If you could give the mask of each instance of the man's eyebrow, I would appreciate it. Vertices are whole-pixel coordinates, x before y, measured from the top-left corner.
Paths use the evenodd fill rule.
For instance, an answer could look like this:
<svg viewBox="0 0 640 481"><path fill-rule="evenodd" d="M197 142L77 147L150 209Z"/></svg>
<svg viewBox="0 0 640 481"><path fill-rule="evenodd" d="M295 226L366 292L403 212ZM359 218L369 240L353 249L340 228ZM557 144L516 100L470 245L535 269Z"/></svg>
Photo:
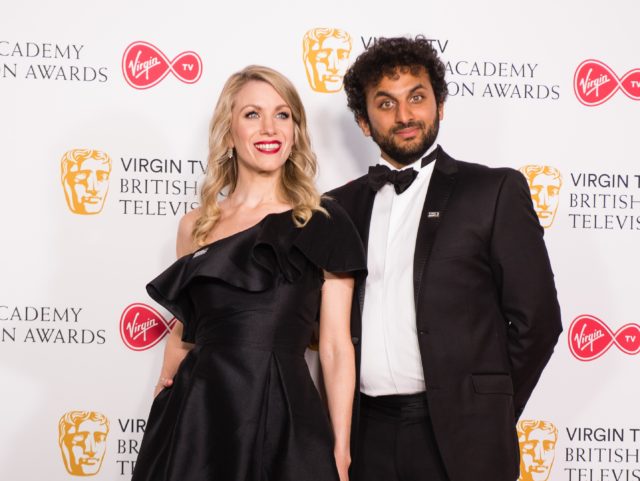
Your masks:
<svg viewBox="0 0 640 481"><path fill-rule="evenodd" d="M393 99L397 98L395 96L390 93L383 90L379 90L374 94L374 98L383 97L388 97ZM409 94L411 94L420 89L425 88L425 86L424 85L420 83L413 87L409 92Z"/></svg>
<svg viewBox="0 0 640 481"><path fill-rule="evenodd" d="M385 91L381 90L380 90L375 93L374 98L383 97L395 98L393 95Z"/></svg>
<svg viewBox="0 0 640 481"><path fill-rule="evenodd" d="M425 86L420 83L421 84L416 85L415 87L411 89L409 93L412 93L419 89L426 88Z"/></svg>

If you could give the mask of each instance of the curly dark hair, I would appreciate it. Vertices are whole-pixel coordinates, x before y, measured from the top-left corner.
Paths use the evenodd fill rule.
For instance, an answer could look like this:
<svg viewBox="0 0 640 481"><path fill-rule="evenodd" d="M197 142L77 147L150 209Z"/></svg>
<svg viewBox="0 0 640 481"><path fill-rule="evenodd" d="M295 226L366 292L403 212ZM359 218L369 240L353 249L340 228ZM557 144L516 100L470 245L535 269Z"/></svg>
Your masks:
<svg viewBox="0 0 640 481"><path fill-rule="evenodd" d="M360 54L348 70L344 78L344 88L347 95L348 106L353 113L356 119L369 120L366 107L366 99L365 92L366 88L376 84L385 76L391 77L400 69L408 69L414 75L418 74L421 68L425 68L428 73L438 106L445 102L447 95L447 86L445 80L445 66L428 40L423 37L417 37L413 39L404 37L379 38L374 45Z"/></svg>

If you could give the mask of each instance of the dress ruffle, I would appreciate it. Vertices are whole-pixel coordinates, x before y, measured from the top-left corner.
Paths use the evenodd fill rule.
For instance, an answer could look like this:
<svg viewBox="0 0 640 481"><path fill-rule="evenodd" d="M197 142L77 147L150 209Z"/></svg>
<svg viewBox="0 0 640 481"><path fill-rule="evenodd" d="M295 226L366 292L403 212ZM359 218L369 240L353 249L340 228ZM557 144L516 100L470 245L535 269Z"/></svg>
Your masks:
<svg viewBox="0 0 640 481"><path fill-rule="evenodd" d="M193 253L180 258L146 286L149 295L184 324L183 341L194 342L195 336L192 319L193 308L186 289L195 279L202 278L214 279L249 292L261 292L272 288L280 277L292 284L297 281L310 263L317 268L334 273L352 273L359 276L367 272L364 248L354 225L344 210L334 200L326 199L321 203L329 215L317 211L303 228L292 228L293 220L290 211L268 215L257 224L245 230L207 245Z"/></svg>

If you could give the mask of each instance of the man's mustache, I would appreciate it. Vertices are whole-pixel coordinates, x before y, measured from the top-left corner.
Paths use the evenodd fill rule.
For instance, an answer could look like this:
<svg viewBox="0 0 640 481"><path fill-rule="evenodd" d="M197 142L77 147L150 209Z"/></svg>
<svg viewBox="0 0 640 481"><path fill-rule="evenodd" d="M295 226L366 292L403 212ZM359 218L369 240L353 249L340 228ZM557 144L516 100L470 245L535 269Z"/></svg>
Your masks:
<svg viewBox="0 0 640 481"><path fill-rule="evenodd" d="M416 127L424 130L425 129L425 125L423 121L410 121L406 123L399 123L394 126L392 130L392 133L396 133L401 130L403 130L409 128L414 128Z"/></svg>

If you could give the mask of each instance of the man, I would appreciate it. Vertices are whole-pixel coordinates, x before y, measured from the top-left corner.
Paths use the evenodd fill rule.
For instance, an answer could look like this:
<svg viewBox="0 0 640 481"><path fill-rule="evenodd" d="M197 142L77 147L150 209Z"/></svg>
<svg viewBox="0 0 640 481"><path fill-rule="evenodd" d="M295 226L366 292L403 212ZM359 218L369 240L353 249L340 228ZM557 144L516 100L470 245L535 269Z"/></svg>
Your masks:
<svg viewBox="0 0 640 481"><path fill-rule="evenodd" d="M559 170L552 166L532 165L527 165L519 169L526 178L529 185L535 210L541 224L545 228L550 227L554 221L559 203L559 195L562 184L562 178Z"/></svg>
<svg viewBox="0 0 640 481"><path fill-rule="evenodd" d="M524 177L514 169L496 169L454 160L435 144L446 98L445 68L426 39L389 38L381 40L358 57L343 79L349 106L364 134L371 137L381 149L380 165L371 168L369 174L329 193L344 206L361 234L368 255L368 279L356 289L352 320L353 340L356 345L360 393L356 397L352 438L352 478L357 481L515 481L518 476L518 442L514 426L554 348L562 328L553 277L542 234Z"/></svg>
<svg viewBox="0 0 640 481"><path fill-rule="evenodd" d="M106 440L109 430L109 421L105 416L97 412L77 411L71 411L62 416L59 422L59 444L66 470L72 475L87 476L97 474L100 470L106 449Z"/></svg>
<svg viewBox="0 0 640 481"><path fill-rule="evenodd" d="M556 426L552 423L547 421L529 420L522 420L518 422L517 429L521 455L520 462L520 476L519 481L548 481L555 457L555 447L557 442L558 434Z"/></svg>
<svg viewBox="0 0 640 481"><path fill-rule="evenodd" d="M308 80L311 87L315 92L332 93L340 91L342 87L343 77L347 69L352 45L351 37L348 33L340 29L324 28L315 28L306 33L303 40L303 59Z"/></svg>
<svg viewBox="0 0 640 481"><path fill-rule="evenodd" d="M68 207L74 213L84 215L97 214L101 212L107 195L112 164L111 159L108 154L97 150L83 149L75 149L65 153L61 161L61 179Z"/></svg>

